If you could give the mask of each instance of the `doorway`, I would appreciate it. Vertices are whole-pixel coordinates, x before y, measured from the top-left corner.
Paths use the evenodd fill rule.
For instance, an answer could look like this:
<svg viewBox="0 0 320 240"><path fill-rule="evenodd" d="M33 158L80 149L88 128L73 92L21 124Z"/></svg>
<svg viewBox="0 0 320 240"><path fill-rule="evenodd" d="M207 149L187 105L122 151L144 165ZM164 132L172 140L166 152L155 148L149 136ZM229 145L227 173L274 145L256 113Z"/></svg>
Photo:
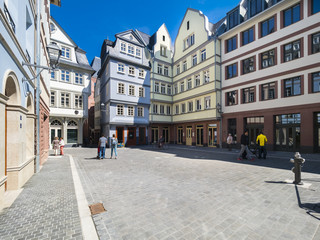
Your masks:
<svg viewBox="0 0 320 240"><path fill-rule="evenodd" d="M187 145L191 146L192 144L192 127L190 126L188 126L186 130L186 145Z"/></svg>
<svg viewBox="0 0 320 240"><path fill-rule="evenodd" d="M275 148L276 150L285 151L299 151L300 149L300 126L301 118L300 114L283 114L285 115L281 115L275 116Z"/></svg>
<svg viewBox="0 0 320 240"><path fill-rule="evenodd" d="M178 127L177 133L178 139L177 137L177 142L178 144L182 144L183 140L183 127Z"/></svg>
<svg viewBox="0 0 320 240"><path fill-rule="evenodd" d="M217 127L210 126L208 129L208 146L211 147L216 147L217 141Z"/></svg>
<svg viewBox="0 0 320 240"><path fill-rule="evenodd" d="M196 137L196 145L199 146L203 146L203 125L198 125L196 128L196 134L197 132Z"/></svg>
<svg viewBox="0 0 320 240"><path fill-rule="evenodd" d="M159 131L157 127L153 127L152 129L151 136L151 143L155 143L158 142L159 136Z"/></svg>
<svg viewBox="0 0 320 240"><path fill-rule="evenodd" d="M139 130L139 144L146 144L146 131L145 127L140 127Z"/></svg>
<svg viewBox="0 0 320 240"><path fill-rule="evenodd" d="M163 136L165 140L165 143L169 143L170 139L169 138L169 131L168 127L164 127L162 131L163 132Z"/></svg>
<svg viewBox="0 0 320 240"><path fill-rule="evenodd" d="M118 140L118 143L124 143L124 128L122 127L116 127L116 136Z"/></svg>
<svg viewBox="0 0 320 240"><path fill-rule="evenodd" d="M134 127L128 127L128 135L127 144L125 145L130 146L136 145L136 128Z"/></svg>
<svg viewBox="0 0 320 240"><path fill-rule="evenodd" d="M316 152L320 152L320 113L315 113L314 116L314 121L315 137L314 135L315 140L314 142L315 144L314 149L315 147L314 151Z"/></svg>
<svg viewBox="0 0 320 240"><path fill-rule="evenodd" d="M58 137L60 140L61 136L62 138L61 131L62 133L61 128L51 128L51 143L50 141L51 145L55 137Z"/></svg>

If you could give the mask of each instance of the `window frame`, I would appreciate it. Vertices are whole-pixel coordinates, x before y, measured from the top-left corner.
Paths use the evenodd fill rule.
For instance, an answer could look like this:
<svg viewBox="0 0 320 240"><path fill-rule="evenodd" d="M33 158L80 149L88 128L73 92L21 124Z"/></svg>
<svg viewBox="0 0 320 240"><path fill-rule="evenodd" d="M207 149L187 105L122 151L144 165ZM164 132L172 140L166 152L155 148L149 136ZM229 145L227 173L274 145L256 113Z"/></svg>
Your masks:
<svg viewBox="0 0 320 240"><path fill-rule="evenodd" d="M119 83L118 81L117 92L119 94L125 94L125 84L123 83Z"/></svg>
<svg viewBox="0 0 320 240"><path fill-rule="evenodd" d="M135 115L134 106L130 105L128 105L127 108L127 116L134 117Z"/></svg>
<svg viewBox="0 0 320 240"><path fill-rule="evenodd" d="M242 104L251 103L255 102L256 98L255 87L246 87L248 88L244 88L241 90L242 94Z"/></svg>
<svg viewBox="0 0 320 240"><path fill-rule="evenodd" d="M129 66L128 71L128 75L131 76L135 76L135 67L131 66Z"/></svg>
<svg viewBox="0 0 320 240"><path fill-rule="evenodd" d="M286 79L283 80L283 96L284 98L298 96L302 95L302 81L301 76L296 76L298 77L294 77ZM295 80L298 80L299 82L299 93L295 93ZM290 87L290 95L288 91L287 91L289 87L289 83L291 82ZM288 82L288 86L287 88L287 84Z"/></svg>
<svg viewBox="0 0 320 240"><path fill-rule="evenodd" d="M299 39L294 41L293 41L289 43L283 45L282 50L283 57L282 60L283 63L289 62L303 57L303 39ZM296 43L299 43L298 47L299 45L298 51L293 49ZM288 54L291 54L291 59L287 60L286 58ZM286 46L288 46L291 45L290 49L286 50ZM295 55L298 55L298 57L295 57Z"/></svg>
<svg viewBox="0 0 320 240"><path fill-rule="evenodd" d="M78 94L75 94L74 97L74 107L77 109L82 109L83 107L83 99L82 95Z"/></svg>
<svg viewBox="0 0 320 240"><path fill-rule="evenodd" d="M144 117L144 107L138 106L137 109L137 117Z"/></svg>
<svg viewBox="0 0 320 240"><path fill-rule="evenodd" d="M269 82L260 85L260 101L265 101L277 99L277 82ZM273 98L270 98L270 94L272 91L270 90L273 90ZM265 89L266 87L267 95L267 99L265 96ZM272 85L274 86L271 86Z"/></svg>
<svg viewBox="0 0 320 240"><path fill-rule="evenodd" d="M259 26L260 32L260 38L262 38L267 36L275 32L276 32L276 26L277 24L276 19L276 15L275 15L271 17L261 22L260 22ZM267 32L264 36L264 24L267 24ZM273 26L271 30L270 28L270 23L271 19L273 22Z"/></svg>
<svg viewBox="0 0 320 240"><path fill-rule="evenodd" d="M264 69L277 65L277 49L275 48L273 49L271 49L267 51L261 53L260 56L260 69ZM264 62L267 61L267 65L265 66L264 67ZM270 59L271 59L273 63L271 66L270 63ZM264 55L265 57L267 54L267 58L263 59ZM273 50L273 55L271 53ZM274 58L270 57L270 56L274 56L272 57Z"/></svg>
<svg viewBox="0 0 320 240"><path fill-rule="evenodd" d="M238 104L238 91L236 90L232 90L234 91L226 92L226 106L233 106Z"/></svg>
<svg viewBox="0 0 320 240"><path fill-rule="evenodd" d="M135 96L135 86L131 84L128 86L128 95L131 96Z"/></svg>
<svg viewBox="0 0 320 240"><path fill-rule="evenodd" d="M311 73L311 85L312 93L319 93L320 91L320 71L318 72ZM314 75L315 75L318 74L318 78L317 81L319 86L318 87L318 91L315 91L315 82Z"/></svg>
<svg viewBox="0 0 320 240"><path fill-rule="evenodd" d="M284 28L289 26L295 23L300 21L302 17L301 14L301 7L300 2L282 11L282 23L281 23L283 27ZM298 20L294 20L294 8L296 7L299 6L299 12L298 10L299 15L299 19ZM286 13L289 12L290 12L290 24L289 22L286 26Z"/></svg>
<svg viewBox="0 0 320 240"><path fill-rule="evenodd" d="M117 105L116 109L117 107L116 111L117 109L116 114L118 116L124 116L124 105L122 104L117 104Z"/></svg>

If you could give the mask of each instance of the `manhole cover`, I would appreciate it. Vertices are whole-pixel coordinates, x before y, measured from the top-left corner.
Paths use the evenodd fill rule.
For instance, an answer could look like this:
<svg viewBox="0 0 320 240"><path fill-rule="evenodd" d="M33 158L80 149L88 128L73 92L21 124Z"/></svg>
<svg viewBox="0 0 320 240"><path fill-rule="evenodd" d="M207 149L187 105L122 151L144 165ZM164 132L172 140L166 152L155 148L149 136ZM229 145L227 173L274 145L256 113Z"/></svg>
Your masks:
<svg viewBox="0 0 320 240"><path fill-rule="evenodd" d="M102 203L97 203L95 204L89 205L90 210L92 215L95 215L106 211Z"/></svg>

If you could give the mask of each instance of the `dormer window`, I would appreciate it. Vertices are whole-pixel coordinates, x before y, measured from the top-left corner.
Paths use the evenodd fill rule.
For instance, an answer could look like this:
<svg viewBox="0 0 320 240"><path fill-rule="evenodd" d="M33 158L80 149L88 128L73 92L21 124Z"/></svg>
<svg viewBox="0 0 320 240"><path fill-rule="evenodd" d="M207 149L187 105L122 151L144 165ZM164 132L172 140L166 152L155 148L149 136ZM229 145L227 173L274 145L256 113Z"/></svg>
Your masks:
<svg viewBox="0 0 320 240"><path fill-rule="evenodd" d="M141 57L141 49L137 47L136 50L136 55L137 57Z"/></svg>
<svg viewBox="0 0 320 240"><path fill-rule="evenodd" d="M61 56L65 58L70 59L70 48L63 46L61 48Z"/></svg>
<svg viewBox="0 0 320 240"><path fill-rule="evenodd" d="M262 0L250 0L250 17L252 17L261 12L262 10Z"/></svg>
<svg viewBox="0 0 320 240"><path fill-rule="evenodd" d="M128 45L128 54L134 55L134 46L130 45Z"/></svg>
<svg viewBox="0 0 320 240"><path fill-rule="evenodd" d="M228 19L229 29L230 29L238 25L239 23L239 9L237 9L228 15Z"/></svg>
<svg viewBox="0 0 320 240"><path fill-rule="evenodd" d="M121 52L126 52L126 43L122 42L121 43Z"/></svg>

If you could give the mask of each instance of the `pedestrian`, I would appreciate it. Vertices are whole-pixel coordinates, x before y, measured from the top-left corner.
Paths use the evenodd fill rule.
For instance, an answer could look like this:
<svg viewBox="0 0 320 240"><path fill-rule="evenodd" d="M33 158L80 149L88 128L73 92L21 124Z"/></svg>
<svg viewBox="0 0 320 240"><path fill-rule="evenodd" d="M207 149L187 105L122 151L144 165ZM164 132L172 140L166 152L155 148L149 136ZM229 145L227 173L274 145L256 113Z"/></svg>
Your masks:
<svg viewBox="0 0 320 240"><path fill-rule="evenodd" d="M59 147L59 138L57 137L55 137L52 143L55 156L57 156Z"/></svg>
<svg viewBox="0 0 320 240"><path fill-rule="evenodd" d="M60 155L64 155L63 148L64 150L65 143L62 137L61 137L59 142L60 150Z"/></svg>
<svg viewBox="0 0 320 240"><path fill-rule="evenodd" d="M251 152L248 147L249 143L248 130L244 130L246 131L241 135L241 149L238 155L237 161L238 160L242 160L242 154L246 151L248 158L252 161L254 161L254 157L252 153Z"/></svg>
<svg viewBox="0 0 320 240"><path fill-rule="evenodd" d="M118 140L115 135L114 133L113 136L111 139L111 155L110 159L112 159L113 154L113 150L115 154L115 159L117 159L117 150Z"/></svg>
<svg viewBox="0 0 320 240"><path fill-rule="evenodd" d="M229 133L227 138L228 150L231 151L232 150L233 138L231 133Z"/></svg>
<svg viewBox="0 0 320 240"><path fill-rule="evenodd" d="M165 140L163 136L161 135L159 139L159 142L158 147L161 148L163 147Z"/></svg>
<svg viewBox="0 0 320 240"><path fill-rule="evenodd" d="M103 134L102 135L99 139L98 147L99 146L100 146L99 157L101 159L105 158L105 152L107 141L107 140Z"/></svg>
<svg viewBox="0 0 320 240"><path fill-rule="evenodd" d="M257 137L256 142L258 144L259 148L259 158L260 160L262 155L263 155L263 159L266 159L267 152L266 148L265 144L266 146L267 139L266 137L263 133L263 131L260 131L260 133Z"/></svg>

